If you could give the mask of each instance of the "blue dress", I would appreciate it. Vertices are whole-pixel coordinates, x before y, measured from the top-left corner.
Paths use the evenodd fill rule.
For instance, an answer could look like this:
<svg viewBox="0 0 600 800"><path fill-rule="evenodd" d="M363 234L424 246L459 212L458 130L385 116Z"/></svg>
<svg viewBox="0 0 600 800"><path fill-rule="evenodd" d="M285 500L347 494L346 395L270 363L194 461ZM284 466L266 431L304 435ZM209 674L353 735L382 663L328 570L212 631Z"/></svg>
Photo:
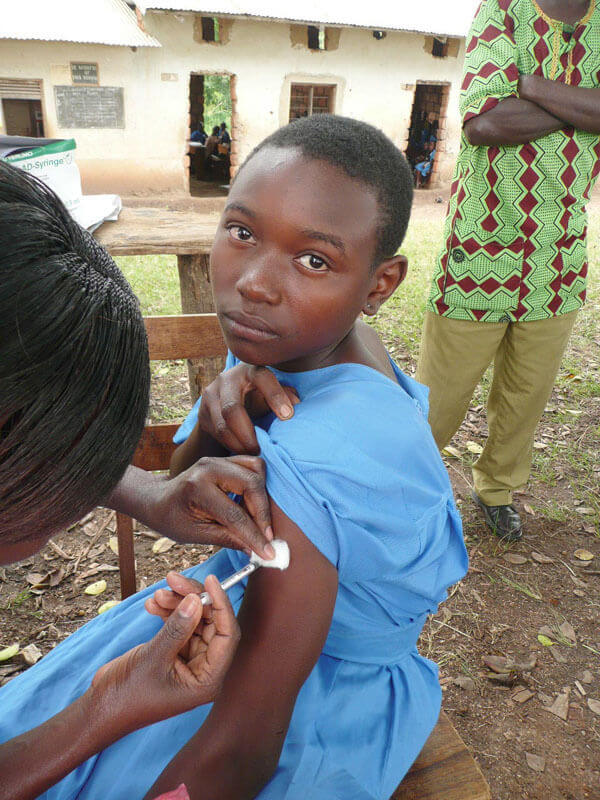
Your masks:
<svg viewBox="0 0 600 800"><path fill-rule="evenodd" d="M394 366L397 382L364 365L342 364L303 373L275 373L281 381L295 387L302 400L291 420L281 422L271 414L260 421L256 431L267 468L267 489L275 502L339 571L339 586L331 627L322 654L299 693L277 770L258 797L264 800L386 800L406 773L437 721L442 699L435 665L417 653L416 643L426 618L446 596L446 589L466 574L467 557L449 480L428 426L426 390ZM81 628L33 667L0 690L0 743L43 722L86 690L98 666L154 635L162 623L144 611L143 602L162 583L142 591ZM41 797L50 800L135 800L142 797L166 765L199 728L211 707L204 706L131 734L79 767ZM224 549L207 562L185 572L200 581L211 572L223 578L247 561L245 554ZM197 417L194 409L178 433L180 442L188 435ZM242 583L229 592L236 611L244 595Z"/></svg>

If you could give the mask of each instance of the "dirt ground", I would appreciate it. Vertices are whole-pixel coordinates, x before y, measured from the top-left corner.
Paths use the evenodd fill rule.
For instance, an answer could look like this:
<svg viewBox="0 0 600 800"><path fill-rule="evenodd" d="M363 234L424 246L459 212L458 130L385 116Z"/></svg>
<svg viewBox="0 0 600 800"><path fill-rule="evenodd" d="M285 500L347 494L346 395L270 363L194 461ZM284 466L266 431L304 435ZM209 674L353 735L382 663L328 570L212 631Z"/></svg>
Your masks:
<svg viewBox="0 0 600 800"><path fill-rule="evenodd" d="M496 800L600 800L600 553L598 492L600 484L600 399L597 392L581 393L582 376L561 375L537 433L534 478L516 501L526 523L523 541L508 548L487 532L470 498L470 464L486 434L485 413L478 396L445 458L463 517L470 562L469 574L451 591L451 597L428 623L420 640L421 652L439 662L445 709L482 768ZM30 661L45 653L98 612L102 603L119 597L114 514L101 508L56 538L40 554L16 566L0 568L1 648L14 644L35 646L28 655ZM209 557L212 548L183 546L160 540L156 534L137 525L136 553L139 582L145 587L173 568L184 568ZM185 398L188 389L183 369L179 378L163 382L155 379L153 408ZM442 214L446 203L435 204L438 191L419 193L414 215ZM588 366L589 380L598 384L600 337L580 356ZM21 655L0 662L0 686L28 667ZM84 593L85 588L100 580L106 581L106 589L96 596Z"/></svg>

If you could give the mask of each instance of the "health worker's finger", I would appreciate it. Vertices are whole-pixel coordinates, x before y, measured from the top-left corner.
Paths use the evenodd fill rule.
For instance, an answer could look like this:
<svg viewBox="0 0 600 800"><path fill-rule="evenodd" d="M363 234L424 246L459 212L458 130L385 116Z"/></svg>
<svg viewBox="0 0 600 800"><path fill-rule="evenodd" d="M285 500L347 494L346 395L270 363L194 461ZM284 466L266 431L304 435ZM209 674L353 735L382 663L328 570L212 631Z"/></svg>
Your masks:
<svg viewBox="0 0 600 800"><path fill-rule="evenodd" d="M144 606L147 612L152 615L157 616L164 621L168 619L172 612L165 609L156 602L153 597L145 599Z"/></svg>
<svg viewBox="0 0 600 800"><path fill-rule="evenodd" d="M172 570L166 576L167 583L172 590L182 596L192 593L201 594L204 590L203 584L176 571Z"/></svg>
<svg viewBox="0 0 600 800"><path fill-rule="evenodd" d="M171 614L163 627L150 643L154 652L160 657L168 661L172 661L176 659L180 651L188 642L201 620L203 612L203 608L200 598L195 594L188 594Z"/></svg>
<svg viewBox="0 0 600 800"><path fill-rule="evenodd" d="M290 387L283 387L273 373L268 368L258 368L253 376L254 384L256 388L263 397L265 401L272 411L282 420L288 419L292 417L294 413L293 407L296 403L300 402L296 392ZM292 398L294 396L297 398L295 404Z"/></svg>
<svg viewBox="0 0 600 800"><path fill-rule="evenodd" d="M214 575L209 575L206 580L205 586L212 599L212 611L213 617L211 626L213 630L205 656L209 667L220 671L226 670L232 659L240 637L240 630L229 599L226 593L222 588L218 580Z"/></svg>
<svg viewBox="0 0 600 800"><path fill-rule="evenodd" d="M230 499L228 492L243 496L247 490L247 483L248 477L251 473L234 464L228 464L224 458L217 477L218 486L207 485L203 504L205 509L210 509L211 515L220 528L216 528L211 534L212 541L217 541L217 534L220 542L227 546L242 550L248 547L263 557L269 559L274 557L274 552L266 534L262 532L244 508ZM241 480L237 470L243 473Z"/></svg>

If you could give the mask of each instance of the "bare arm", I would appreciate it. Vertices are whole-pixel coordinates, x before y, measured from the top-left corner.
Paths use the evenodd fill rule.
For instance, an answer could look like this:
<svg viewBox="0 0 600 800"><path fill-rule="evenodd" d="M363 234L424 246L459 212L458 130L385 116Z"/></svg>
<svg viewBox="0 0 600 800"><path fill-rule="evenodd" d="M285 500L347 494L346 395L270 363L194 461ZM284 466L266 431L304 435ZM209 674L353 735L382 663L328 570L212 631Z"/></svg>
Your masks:
<svg viewBox="0 0 600 800"><path fill-rule="evenodd" d="M587 88L577 87L532 75L521 75L519 82L519 92L521 97L536 104L548 113L561 118L564 124L571 125L577 129L594 134L600 135L600 88Z"/></svg>
<svg viewBox="0 0 600 800"><path fill-rule="evenodd" d="M468 120L464 126L465 134L470 144L487 146L500 145L513 145L524 144L561 129L566 123L530 100L514 97L508 97L498 103L494 108Z"/></svg>
<svg viewBox="0 0 600 800"><path fill-rule="evenodd" d="M102 704L94 703L93 692L89 690L63 711L42 725L15 738L0 746L0 797L16 800L32 800L64 777L76 767L123 735L127 731L119 731L114 719L110 719L109 709L102 710Z"/></svg>
<svg viewBox="0 0 600 800"><path fill-rule="evenodd" d="M247 800L256 796L272 775L277 765L298 693L320 655L329 629L337 591L337 571L273 502L271 511L277 536L289 541L291 556L290 568L285 572L269 569L260 570L250 578L239 617L242 633L241 642L220 694L204 725L167 767L147 795L149 799L184 781L192 799Z"/></svg>

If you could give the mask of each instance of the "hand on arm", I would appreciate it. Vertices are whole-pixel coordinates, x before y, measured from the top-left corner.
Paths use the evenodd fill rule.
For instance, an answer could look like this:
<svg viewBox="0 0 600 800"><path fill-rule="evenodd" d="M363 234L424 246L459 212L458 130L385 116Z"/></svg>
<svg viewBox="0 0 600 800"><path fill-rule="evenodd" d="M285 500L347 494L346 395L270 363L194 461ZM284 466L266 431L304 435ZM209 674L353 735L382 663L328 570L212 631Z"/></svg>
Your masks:
<svg viewBox="0 0 600 800"><path fill-rule="evenodd" d="M284 572L263 568L250 577L239 617L242 635L238 651L211 712L202 728L174 758L148 793L149 799L184 781L192 800L215 796L222 800L246 800L256 796L272 775L277 765L297 695L321 653L330 625L337 592L337 571L282 511L272 502L271 510L277 536L288 540L291 556L290 567ZM169 576L169 583L183 591L189 589L181 576ZM155 613L168 614L164 597L156 597L154 601L164 611L154 608Z"/></svg>
<svg viewBox="0 0 600 800"><path fill-rule="evenodd" d="M236 456L229 458L202 458L183 472L170 479L152 474L134 467L129 467L119 485L107 502L107 506L136 518L162 534L181 542L212 544L246 550L253 550L263 557L271 557L269 541L272 537L269 503L266 492L264 463L260 458L248 456ZM228 496L229 492L242 496L244 505L235 504Z"/></svg>
<svg viewBox="0 0 600 800"><path fill-rule="evenodd" d="M299 399L293 388L281 385L273 373L265 367L257 367L241 363L219 375L204 391L195 429L186 442L178 448L172 459L171 472L175 474L189 466L198 458L204 455L215 455L215 446L221 447L221 454L228 452L240 454L258 455L259 448L252 420L259 418L272 410L281 420L291 418ZM214 452L205 452L211 446Z"/></svg>
<svg viewBox="0 0 600 800"><path fill-rule="evenodd" d="M470 144L487 146L500 145L513 145L524 144L561 129L565 124L562 120L533 102L517 97L507 97L499 102L494 108L468 120L464 126L465 134Z"/></svg>
<svg viewBox="0 0 600 800"><path fill-rule="evenodd" d="M239 638L239 630L228 599L215 577L207 578L206 587L213 600L212 606L203 607L195 594L187 596L175 609L160 632L149 642L131 650L100 668L87 691L71 705L41 726L0 745L0 796L17 800L33 800L90 757L132 731L210 701L215 697L230 663Z"/></svg>
<svg viewBox="0 0 600 800"><path fill-rule="evenodd" d="M521 98L534 103L548 114L554 115L562 120L562 126L568 124L580 130L595 134L600 135L600 88L591 88L577 87L556 81L533 75L521 75L519 81L519 93Z"/></svg>

